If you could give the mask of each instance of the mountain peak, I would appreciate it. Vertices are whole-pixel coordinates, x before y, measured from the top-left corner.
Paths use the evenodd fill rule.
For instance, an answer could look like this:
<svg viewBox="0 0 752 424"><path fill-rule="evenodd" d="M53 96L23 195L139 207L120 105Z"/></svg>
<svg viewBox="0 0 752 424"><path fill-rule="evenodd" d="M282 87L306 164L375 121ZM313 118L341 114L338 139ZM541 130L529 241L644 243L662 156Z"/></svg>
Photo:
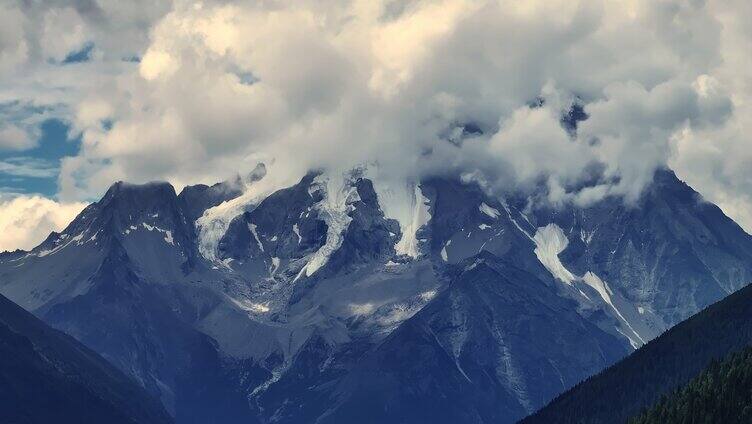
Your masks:
<svg viewBox="0 0 752 424"><path fill-rule="evenodd" d="M199 412L215 418L225 410L220 401L229 393L239 394L239 408L228 421L269 420L271 410L281 423L327 421L311 393L348 402L335 416L356 412L376 416L387 403L423 422L428 420L422 411L438 411L461 422L478 422L465 418L483 416L485 422L508 423L539 407L558 393L630 352L633 348L752 279L752 239L669 170L659 170L640 201L630 206L613 196L589 206L566 204L557 209L536 208L524 197L500 197L452 177L407 182L391 180L365 168L348 173L315 170L284 189L265 179L266 167L260 164L254 171L215 185L187 186L178 196L170 183L114 184L102 199L86 208L68 228L28 254L0 256L0 292L54 324L80 337L137 378L181 417ZM218 375L228 376L209 393L206 361L191 359L210 355ZM421 408L411 401L413 376L428 381L432 388L420 395ZM375 386L390 398L380 398L368 391ZM91 323L92 309L107 320ZM366 406L360 399L382 399Z"/></svg>
<svg viewBox="0 0 752 424"><path fill-rule="evenodd" d="M174 188L170 183L163 181L155 181L142 184L137 184L121 181L112 184L103 197L102 202L119 197L125 197L132 201L134 196L160 196L173 197L177 195Z"/></svg>

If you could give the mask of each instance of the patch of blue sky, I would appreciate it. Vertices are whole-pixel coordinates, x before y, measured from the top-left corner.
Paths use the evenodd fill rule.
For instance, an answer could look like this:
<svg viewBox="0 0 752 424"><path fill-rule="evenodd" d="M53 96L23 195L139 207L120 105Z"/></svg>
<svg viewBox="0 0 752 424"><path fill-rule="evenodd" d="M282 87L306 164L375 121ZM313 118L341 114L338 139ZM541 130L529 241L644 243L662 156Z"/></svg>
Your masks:
<svg viewBox="0 0 752 424"><path fill-rule="evenodd" d="M87 62L91 60L92 52L94 48L94 43L89 42L85 44L81 49L71 52L66 56L62 62L62 64L67 64Z"/></svg>
<svg viewBox="0 0 752 424"><path fill-rule="evenodd" d="M58 190L58 178L62 157L77 155L81 142L80 138L69 139L69 126L61 120L52 118L43 121L39 128L39 137L35 147L22 151L0 151L0 192L11 193L39 194L49 197L54 197Z"/></svg>

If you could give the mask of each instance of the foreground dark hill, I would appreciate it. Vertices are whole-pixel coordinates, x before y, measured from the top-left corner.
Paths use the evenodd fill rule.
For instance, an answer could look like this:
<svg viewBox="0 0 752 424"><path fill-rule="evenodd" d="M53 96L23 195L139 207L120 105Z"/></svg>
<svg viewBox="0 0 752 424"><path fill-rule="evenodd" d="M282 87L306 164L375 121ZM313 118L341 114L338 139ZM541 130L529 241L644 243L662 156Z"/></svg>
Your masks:
<svg viewBox="0 0 752 424"><path fill-rule="evenodd" d="M136 384L98 355L76 341L71 337L51 328L4 297L0 295L0 422L9 424L60 423L162 424L173 422L159 403L150 397Z"/></svg>
<svg viewBox="0 0 752 424"><path fill-rule="evenodd" d="M549 423L574 423L585 424L626 422L630 418L698 375L714 360L719 360L752 344L752 286L747 286L674 327L609 369L585 381L558 397L547 406L533 415L520 422L524 424Z"/></svg>
<svg viewBox="0 0 752 424"><path fill-rule="evenodd" d="M63 232L55 233L32 251L0 254L0 292L53 327L66 332L128 374L161 402L178 423L425 422L512 423L541 407L557 395L621 359L668 328L752 281L752 237L668 170L661 170L634 205L612 196L585 207L567 204L551 210L529 204L545 192L522 197L490 195L477 185L448 176L410 183L380 178L372 168L356 169L346 173L313 172L285 187L266 177L261 165L250 175L217 185L185 187L179 195L169 183L114 184L99 201L87 207Z"/></svg>
<svg viewBox="0 0 752 424"><path fill-rule="evenodd" d="M706 423L741 424L752 422L752 348L747 348L739 352L733 353L721 362L714 362L700 374L679 390L664 398L660 402L629 421L629 424L661 424Z"/></svg>

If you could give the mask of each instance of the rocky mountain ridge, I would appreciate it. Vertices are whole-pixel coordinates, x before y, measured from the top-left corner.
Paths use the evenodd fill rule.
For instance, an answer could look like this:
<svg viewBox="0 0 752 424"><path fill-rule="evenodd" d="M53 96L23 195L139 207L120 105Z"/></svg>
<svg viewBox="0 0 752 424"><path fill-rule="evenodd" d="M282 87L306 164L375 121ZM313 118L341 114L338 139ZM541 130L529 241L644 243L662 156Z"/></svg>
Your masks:
<svg viewBox="0 0 752 424"><path fill-rule="evenodd" d="M514 422L589 375L598 372L693 313L747 284L752 278L752 238L714 206L705 202L669 170L659 171L637 204L628 206L619 198L608 198L587 207L530 208L524 198L491 196L475 185L443 177L414 184L390 185L359 171L338 175L311 173L292 186L276 190L261 189L267 169L258 167L250 177L218 185L186 187L179 195L167 182L137 186L117 182L98 203L88 206L61 234L53 234L34 250L0 257L0 291L56 328L66 331L132 376L162 401L178 422L343 422L370 417L373 422Z"/></svg>

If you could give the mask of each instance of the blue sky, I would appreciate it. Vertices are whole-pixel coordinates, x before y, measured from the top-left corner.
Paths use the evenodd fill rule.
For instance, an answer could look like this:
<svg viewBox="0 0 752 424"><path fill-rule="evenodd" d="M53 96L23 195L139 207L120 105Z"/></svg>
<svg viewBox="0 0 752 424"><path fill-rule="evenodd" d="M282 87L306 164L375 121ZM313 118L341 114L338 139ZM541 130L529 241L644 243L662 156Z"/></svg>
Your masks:
<svg viewBox="0 0 752 424"><path fill-rule="evenodd" d="M65 122L54 118L43 121L40 126L40 134L35 147L29 150L17 151L0 151L0 192L7 193L39 194L49 197L54 197L58 190L58 178L61 159L66 156L74 156L78 153L81 142L80 137L69 139L70 128Z"/></svg>
<svg viewBox="0 0 752 424"><path fill-rule="evenodd" d="M75 156L80 152L81 136L71 137L69 125L61 119L48 117L55 107L21 106L20 99L0 105L0 119L15 124L26 122L38 122L30 133L35 139L32 148L21 150L0 150L0 194L39 194L46 197L55 197L58 191L58 181L61 159L67 156ZM64 66L79 63L89 62L95 46L93 42L85 42L82 47L72 50L60 61L48 60L50 66Z"/></svg>

